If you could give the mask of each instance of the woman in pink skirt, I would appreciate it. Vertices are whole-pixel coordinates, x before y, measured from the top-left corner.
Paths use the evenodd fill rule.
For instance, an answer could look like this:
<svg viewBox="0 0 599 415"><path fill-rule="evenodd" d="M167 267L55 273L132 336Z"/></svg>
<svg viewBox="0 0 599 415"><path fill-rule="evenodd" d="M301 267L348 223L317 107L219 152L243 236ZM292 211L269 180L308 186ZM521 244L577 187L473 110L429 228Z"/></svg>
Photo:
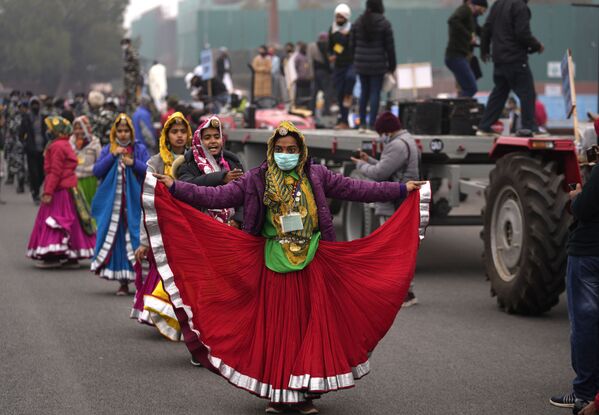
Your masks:
<svg viewBox="0 0 599 415"><path fill-rule="evenodd" d="M89 208L77 190L77 178L75 172L78 162L77 158L69 142L72 129L70 122L62 117L54 116L45 119L48 133L52 141L45 150L44 163L45 178L43 195L41 199L42 204L38 212L33 230L29 240L27 256L37 261L36 266L40 268L54 268L58 267L79 268L78 260L92 257L94 253L95 241L95 228L89 213Z"/></svg>

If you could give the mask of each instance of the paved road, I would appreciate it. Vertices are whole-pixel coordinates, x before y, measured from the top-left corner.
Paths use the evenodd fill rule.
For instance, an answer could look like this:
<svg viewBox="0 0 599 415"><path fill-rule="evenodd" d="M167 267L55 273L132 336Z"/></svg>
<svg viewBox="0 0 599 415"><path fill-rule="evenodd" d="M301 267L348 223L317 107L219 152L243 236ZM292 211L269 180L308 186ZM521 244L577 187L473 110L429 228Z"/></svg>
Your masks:
<svg viewBox="0 0 599 415"><path fill-rule="evenodd" d="M36 209L26 196L16 196L11 187L2 194L9 204L0 207L0 408L2 414L262 414L266 403L230 386L222 378L191 366L184 345L164 341L155 331L128 318L132 298L114 297L115 284L98 279L86 270L40 271L24 255ZM416 291L421 304L403 311L372 357L372 372L353 389L326 395L318 404L324 414L568 414L547 404L550 394L569 390L570 379L567 312L563 302L544 317L536 318L511 317L499 311L489 293L480 262L481 246L476 228L432 228L421 250L416 280Z"/></svg>

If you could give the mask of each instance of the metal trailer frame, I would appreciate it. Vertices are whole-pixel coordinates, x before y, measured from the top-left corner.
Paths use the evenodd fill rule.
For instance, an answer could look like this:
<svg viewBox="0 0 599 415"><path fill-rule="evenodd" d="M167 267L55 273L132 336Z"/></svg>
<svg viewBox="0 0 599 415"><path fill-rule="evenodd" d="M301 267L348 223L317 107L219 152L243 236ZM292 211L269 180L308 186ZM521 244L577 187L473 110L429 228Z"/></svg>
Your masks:
<svg viewBox="0 0 599 415"><path fill-rule="evenodd" d="M571 219L567 214L569 185L582 182L574 138L550 137L546 138L524 137L431 136L413 135L422 153L421 172L423 179L430 180L433 193L429 225L482 226L483 257L486 273L491 285L491 295L496 296L499 307L509 313L536 315L544 313L557 304L565 286L564 280L566 261L565 244ZM375 155L382 150L374 133L360 133L356 131L304 130L310 156L347 176L359 177L350 158L354 151L361 149ZM258 167L265 159L267 141L272 134L270 130L242 129L227 131L228 148L238 154L246 168ZM343 209L345 233L348 239L364 237L378 226L372 205L346 202ZM468 188L484 193L485 203L481 213L476 215L449 215L450 210L460 205L461 192L469 193ZM331 200L331 212L338 213L341 209L341 203ZM443 181L447 183L446 190L435 193Z"/></svg>
<svg viewBox="0 0 599 415"><path fill-rule="evenodd" d="M450 209L460 206L460 190L484 190L488 182L488 176L495 163L491 154L496 142L493 137L442 135L437 136L413 135L421 152L423 177L427 179L443 179L447 181L448 193L444 196ZM374 156L382 151L382 144L377 143L377 136L374 132L360 133L354 130L345 130L341 131L321 129L303 131L309 148L310 156L323 161L329 166L341 171L344 175L349 176L354 167L350 159L352 153L360 148ZM273 131L256 129L238 129L225 132L229 148L241 157L246 168L256 167L265 160L265 146ZM431 218L431 226L448 225L483 225L480 215L457 216L453 215L442 218Z"/></svg>

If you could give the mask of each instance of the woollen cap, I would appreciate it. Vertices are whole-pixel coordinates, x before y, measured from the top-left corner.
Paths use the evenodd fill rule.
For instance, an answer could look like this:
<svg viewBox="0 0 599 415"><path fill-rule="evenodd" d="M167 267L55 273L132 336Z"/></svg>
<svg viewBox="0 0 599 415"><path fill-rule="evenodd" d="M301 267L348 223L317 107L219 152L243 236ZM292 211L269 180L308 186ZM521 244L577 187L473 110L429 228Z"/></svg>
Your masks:
<svg viewBox="0 0 599 415"><path fill-rule="evenodd" d="M386 111L379 115L375 123L375 130L379 135L393 132L398 131L402 129L402 125L400 120L390 111Z"/></svg>

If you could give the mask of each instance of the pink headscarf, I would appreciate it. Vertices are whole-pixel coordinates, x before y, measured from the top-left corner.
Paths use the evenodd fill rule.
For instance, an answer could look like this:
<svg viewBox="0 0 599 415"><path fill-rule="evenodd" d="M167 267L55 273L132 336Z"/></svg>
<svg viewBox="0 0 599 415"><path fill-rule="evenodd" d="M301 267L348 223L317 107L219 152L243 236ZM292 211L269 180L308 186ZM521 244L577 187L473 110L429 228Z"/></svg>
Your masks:
<svg viewBox="0 0 599 415"><path fill-rule="evenodd" d="M224 158L224 151L221 150L218 163L216 160L204 146L201 139L202 131L208 128L217 128L221 137L223 137L222 128L222 124L218 117L214 115L202 122L202 123L194 133L192 141L192 148L194 159L200 170L206 174L220 171L223 169L227 171L231 171L229 164Z"/></svg>
<svg viewBox="0 0 599 415"><path fill-rule="evenodd" d="M194 158L199 170L205 174L219 172L223 170L230 171L231 169L228 163L224 158L223 149L218 156L219 162L217 162L215 158L203 144L201 139L202 131L208 128L217 128L222 138L222 124L218 117L212 115L202 123L194 133L191 146ZM230 220L235 213L234 208L228 209L208 209L207 213L219 222L226 223Z"/></svg>

